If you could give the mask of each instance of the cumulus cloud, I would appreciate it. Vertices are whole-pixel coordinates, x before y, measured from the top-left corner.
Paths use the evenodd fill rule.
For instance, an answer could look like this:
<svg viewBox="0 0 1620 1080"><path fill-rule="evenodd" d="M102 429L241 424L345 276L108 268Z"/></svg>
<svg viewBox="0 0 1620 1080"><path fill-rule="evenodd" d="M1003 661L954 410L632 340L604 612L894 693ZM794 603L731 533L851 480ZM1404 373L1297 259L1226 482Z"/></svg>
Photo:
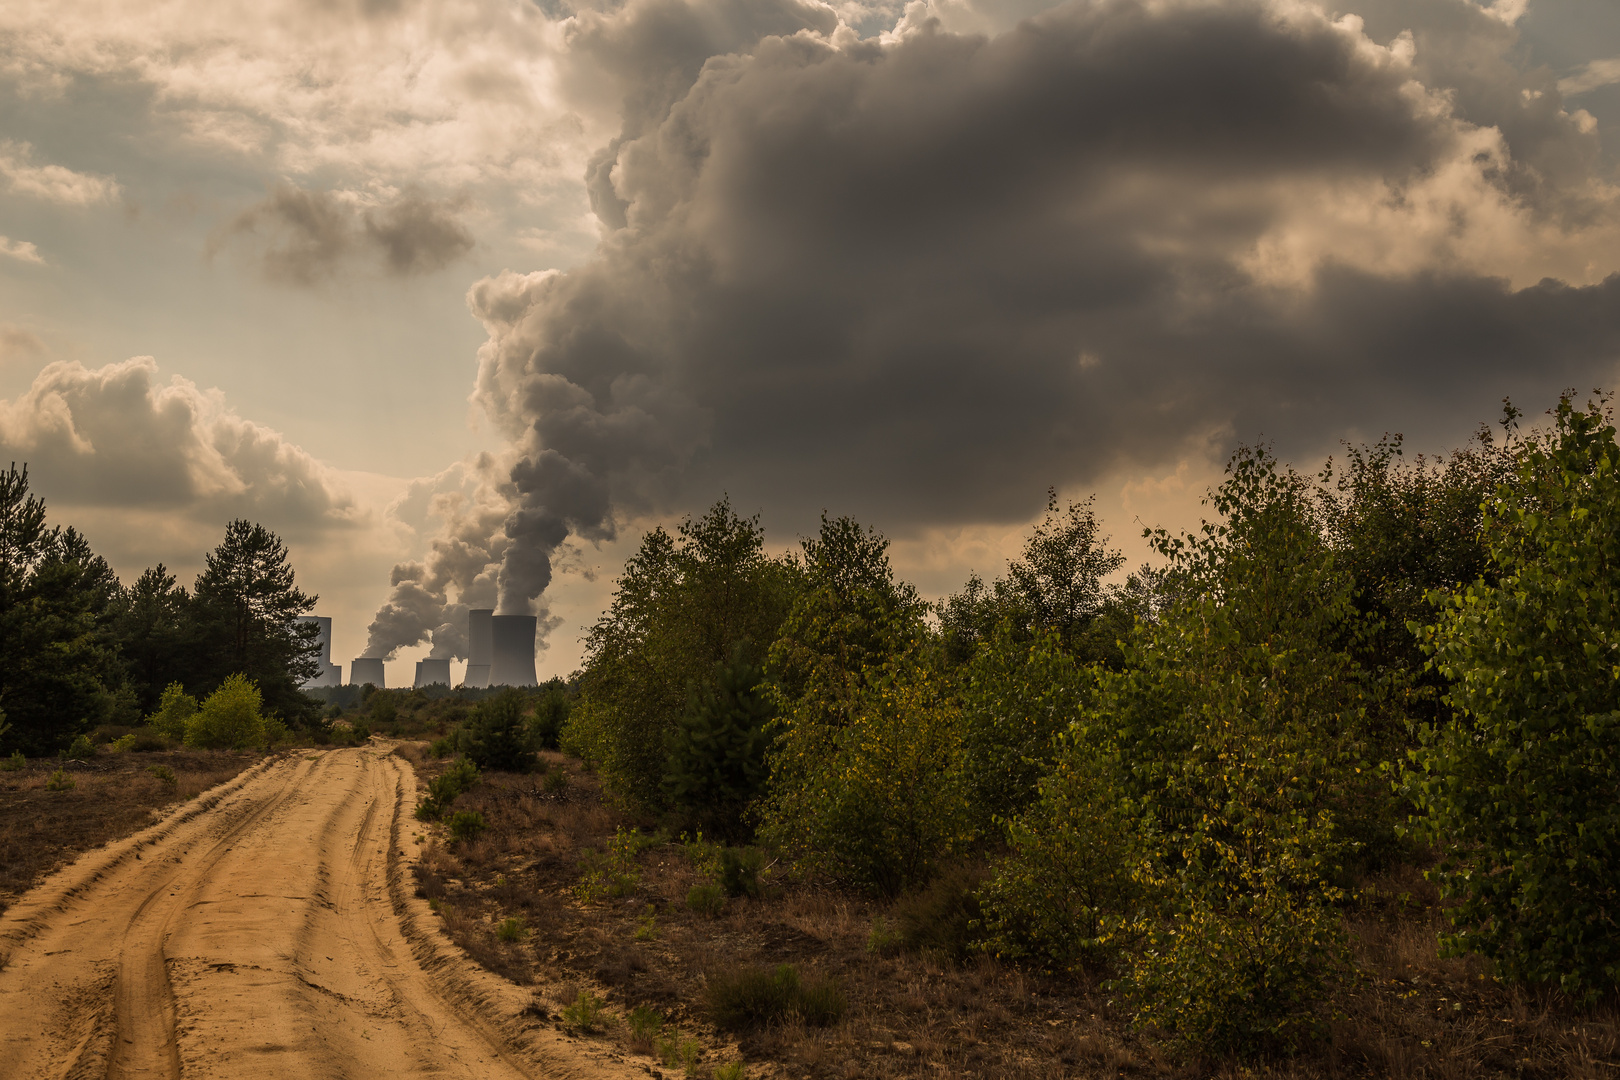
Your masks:
<svg viewBox="0 0 1620 1080"><path fill-rule="evenodd" d="M683 49L624 93L625 127L587 172L605 237L594 260L567 272L505 273L478 283L468 299L486 328L475 399L508 439L499 605L516 611L545 590L564 537L612 537L616 516L722 490L764 509L834 506L901 528L1024 517L1044 484L1085 484L1116 468L1164 467L1221 431L1311 448L1357 427L1477 422L1505 392L1535 396L1612 377L1620 345L1614 190L1594 169L1595 141L1549 84L1541 99L1462 93L1434 78L1447 64L1462 83L1504 59L1512 5L1452 7L1483 55L1424 68L1420 36L1370 39L1361 20L1292 0L1101 2L1058 7L996 35L953 32L923 3L879 42L810 19L692 66ZM644 3L582 21L594 50L639 40L628 24L661 7ZM1512 123L1479 123L1479 117L1512 108Z"/></svg>
<svg viewBox="0 0 1620 1080"><path fill-rule="evenodd" d="M4 177L11 192L64 205L87 205L112 201L121 192L118 183L112 177L76 172L61 165L33 163L33 146L27 143L5 140L0 142L0 177Z"/></svg>
<svg viewBox="0 0 1620 1080"><path fill-rule="evenodd" d="M282 183L265 200L238 215L212 242L211 254L232 243L246 245L255 253L267 278L284 283L310 286L352 265L370 263L397 277L431 272L443 269L473 248L473 238L454 216L460 205L454 201L437 201L409 192L383 202L350 192L313 191Z"/></svg>
<svg viewBox="0 0 1620 1080"><path fill-rule="evenodd" d="M204 390L178 376L160 383L154 359L138 357L91 370L75 362L52 362L41 371L26 392L9 401L0 400L0 456L29 464L31 482L53 506L163 511L213 526L235 517L252 517L288 534L305 536L356 525L362 516L349 493L329 469L275 431L239 416L217 390Z"/></svg>
<svg viewBox="0 0 1620 1080"><path fill-rule="evenodd" d="M35 244L28 241L14 240L0 234L0 255L22 262L43 265L44 261Z"/></svg>

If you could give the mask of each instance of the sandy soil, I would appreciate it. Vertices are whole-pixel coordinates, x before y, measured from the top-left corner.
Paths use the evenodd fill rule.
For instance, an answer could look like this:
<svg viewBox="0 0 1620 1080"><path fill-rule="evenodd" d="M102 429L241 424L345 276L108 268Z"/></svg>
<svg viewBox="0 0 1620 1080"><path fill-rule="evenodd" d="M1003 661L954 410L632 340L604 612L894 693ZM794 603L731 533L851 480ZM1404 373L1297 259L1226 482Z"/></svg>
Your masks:
<svg viewBox="0 0 1620 1080"><path fill-rule="evenodd" d="M0 918L0 1077L463 1077L496 1080L523 1077L622 1077L642 1072L605 1049L573 1041L533 1016L529 993L476 967L437 933L429 909L406 886L417 846L408 816L416 785L409 764L377 745L271 758L194 800L143 832L85 856L26 894Z"/></svg>

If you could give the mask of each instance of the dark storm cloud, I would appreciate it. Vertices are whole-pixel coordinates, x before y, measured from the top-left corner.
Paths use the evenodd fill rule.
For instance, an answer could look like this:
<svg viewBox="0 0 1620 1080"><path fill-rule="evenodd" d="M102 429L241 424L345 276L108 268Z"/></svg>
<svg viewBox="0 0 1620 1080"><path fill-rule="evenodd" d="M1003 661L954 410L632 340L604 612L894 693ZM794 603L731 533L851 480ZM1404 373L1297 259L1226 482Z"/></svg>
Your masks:
<svg viewBox="0 0 1620 1080"><path fill-rule="evenodd" d="M455 216L461 205L453 201L436 201L415 193L406 193L385 204L371 207L328 191L313 191L282 183L264 201L239 214L211 243L211 253L233 242L251 247L269 279L287 284L310 286L357 262L376 262L387 274L404 276L440 270L465 254L475 245L472 236Z"/></svg>

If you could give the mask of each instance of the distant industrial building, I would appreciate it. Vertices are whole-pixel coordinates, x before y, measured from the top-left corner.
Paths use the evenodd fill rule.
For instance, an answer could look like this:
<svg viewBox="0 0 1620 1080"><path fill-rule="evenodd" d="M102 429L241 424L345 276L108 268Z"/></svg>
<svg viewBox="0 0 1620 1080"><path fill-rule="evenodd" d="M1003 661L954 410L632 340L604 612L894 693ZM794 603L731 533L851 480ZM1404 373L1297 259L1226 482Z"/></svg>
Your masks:
<svg viewBox="0 0 1620 1080"><path fill-rule="evenodd" d="M319 651L315 657L320 666L319 672L312 678L302 684L304 688L325 687L335 687L343 685L341 666L331 663L331 631L332 621L330 617L314 616L301 616L298 621L305 623L314 623L318 628Z"/></svg>
<svg viewBox="0 0 1620 1080"><path fill-rule="evenodd" d="M536 615L498 615L491 618L492 655L488 685L501 686L531 687L538 685L534 657L537 623Z"/></svg>
<svg viewBox="0 0 1620 1080"><path fill-rule="evenodd" d="M462 684L470 688L484 688L491 685L490 679L493 650L493 609L471 609L469 613L469 660Z"/></svg>
<svg viewBox="0 0 1620 1080"><path fill-rule="evenodd" d="M379 689L385 689L384 659L362 657L352 660L350 685L359 685L370 684Z"/></svg>
<svg viewBox="0 0 1620 1080"><path fill-rule="evenodd" d="M421 688L435 684L450 686L450 660L446 658L429 658L416 662L414 688Z"/></svg>

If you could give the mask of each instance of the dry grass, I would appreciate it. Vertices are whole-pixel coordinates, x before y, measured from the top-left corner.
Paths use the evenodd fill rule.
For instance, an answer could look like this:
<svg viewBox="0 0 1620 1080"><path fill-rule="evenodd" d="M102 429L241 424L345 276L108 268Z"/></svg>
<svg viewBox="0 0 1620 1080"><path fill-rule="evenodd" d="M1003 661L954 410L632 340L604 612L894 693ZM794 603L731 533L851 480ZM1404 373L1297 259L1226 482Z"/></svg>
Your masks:
<svg viewBox="0 0 1620 1080"><path fill-rule="evenodd" d="M154 822L167 808L231 778L260 759L261 754L224 751L173 751L156 753L103 754L88 762L71 762L60 765L76 785L70 790L51 791L46 784L61 763L51 759L31 760L21 772L0 772L0 912L45 876L87 851L134 832ZM164 765L174 772L175 785L167 785L145 770L154 765Z"/></svg>
<svg viewBox="0 0 1620 1080"><path fill-rule="evenodd" d="M804 883L779 883L760 898L731 899L717 918L705 918L686 909L686 892L707 879L676 844L660 844L641 853L635 895L585 906L575 896L581 850L602 849L617 827L637 824L604 805L595 779L558 755L547 755L550 767L571 773L565 792L544 791L540 777L493 774L455 805L484 813L491 829L473 844L430 841L418 871L418 891L439 903L447 933L485 966L535 989L538 1014L554 1016L586 990L601 997L615 1018L595 1034L632 1054L648 1054L654 1040L634 1036L624 1019L638 1006L657 1009L670 1029L697 1039L704 1051L694 1075L707 1076L716 1064L745 1058L752 1078L977 1078L983 1080L1056 1080L1061 1077L1615 1077L1620 1056L1620 1015L1611 1007L1583 1014L1497 985L1472 961L1443 960L1437 955L1438 901L1418 871L1406 867L1374 883L1363 906L1347 914L1362 977L1341 995L1328 1043L1296 1059L1256 1064L1175 1061L1131 1032L1097 981L1044 979L982 958L961 967L914 955L875 955L866 948L875 917L893 920L893 907ZM845 991L850 1006L842 1022L819 1030L791 1020L739 1036L719 1033L706 1015L705 990L708 973L782 963L794 964L805 979L834 977ZM501 942L494 932L502 919L515 916L533 931L522 941Z"/></svg>

